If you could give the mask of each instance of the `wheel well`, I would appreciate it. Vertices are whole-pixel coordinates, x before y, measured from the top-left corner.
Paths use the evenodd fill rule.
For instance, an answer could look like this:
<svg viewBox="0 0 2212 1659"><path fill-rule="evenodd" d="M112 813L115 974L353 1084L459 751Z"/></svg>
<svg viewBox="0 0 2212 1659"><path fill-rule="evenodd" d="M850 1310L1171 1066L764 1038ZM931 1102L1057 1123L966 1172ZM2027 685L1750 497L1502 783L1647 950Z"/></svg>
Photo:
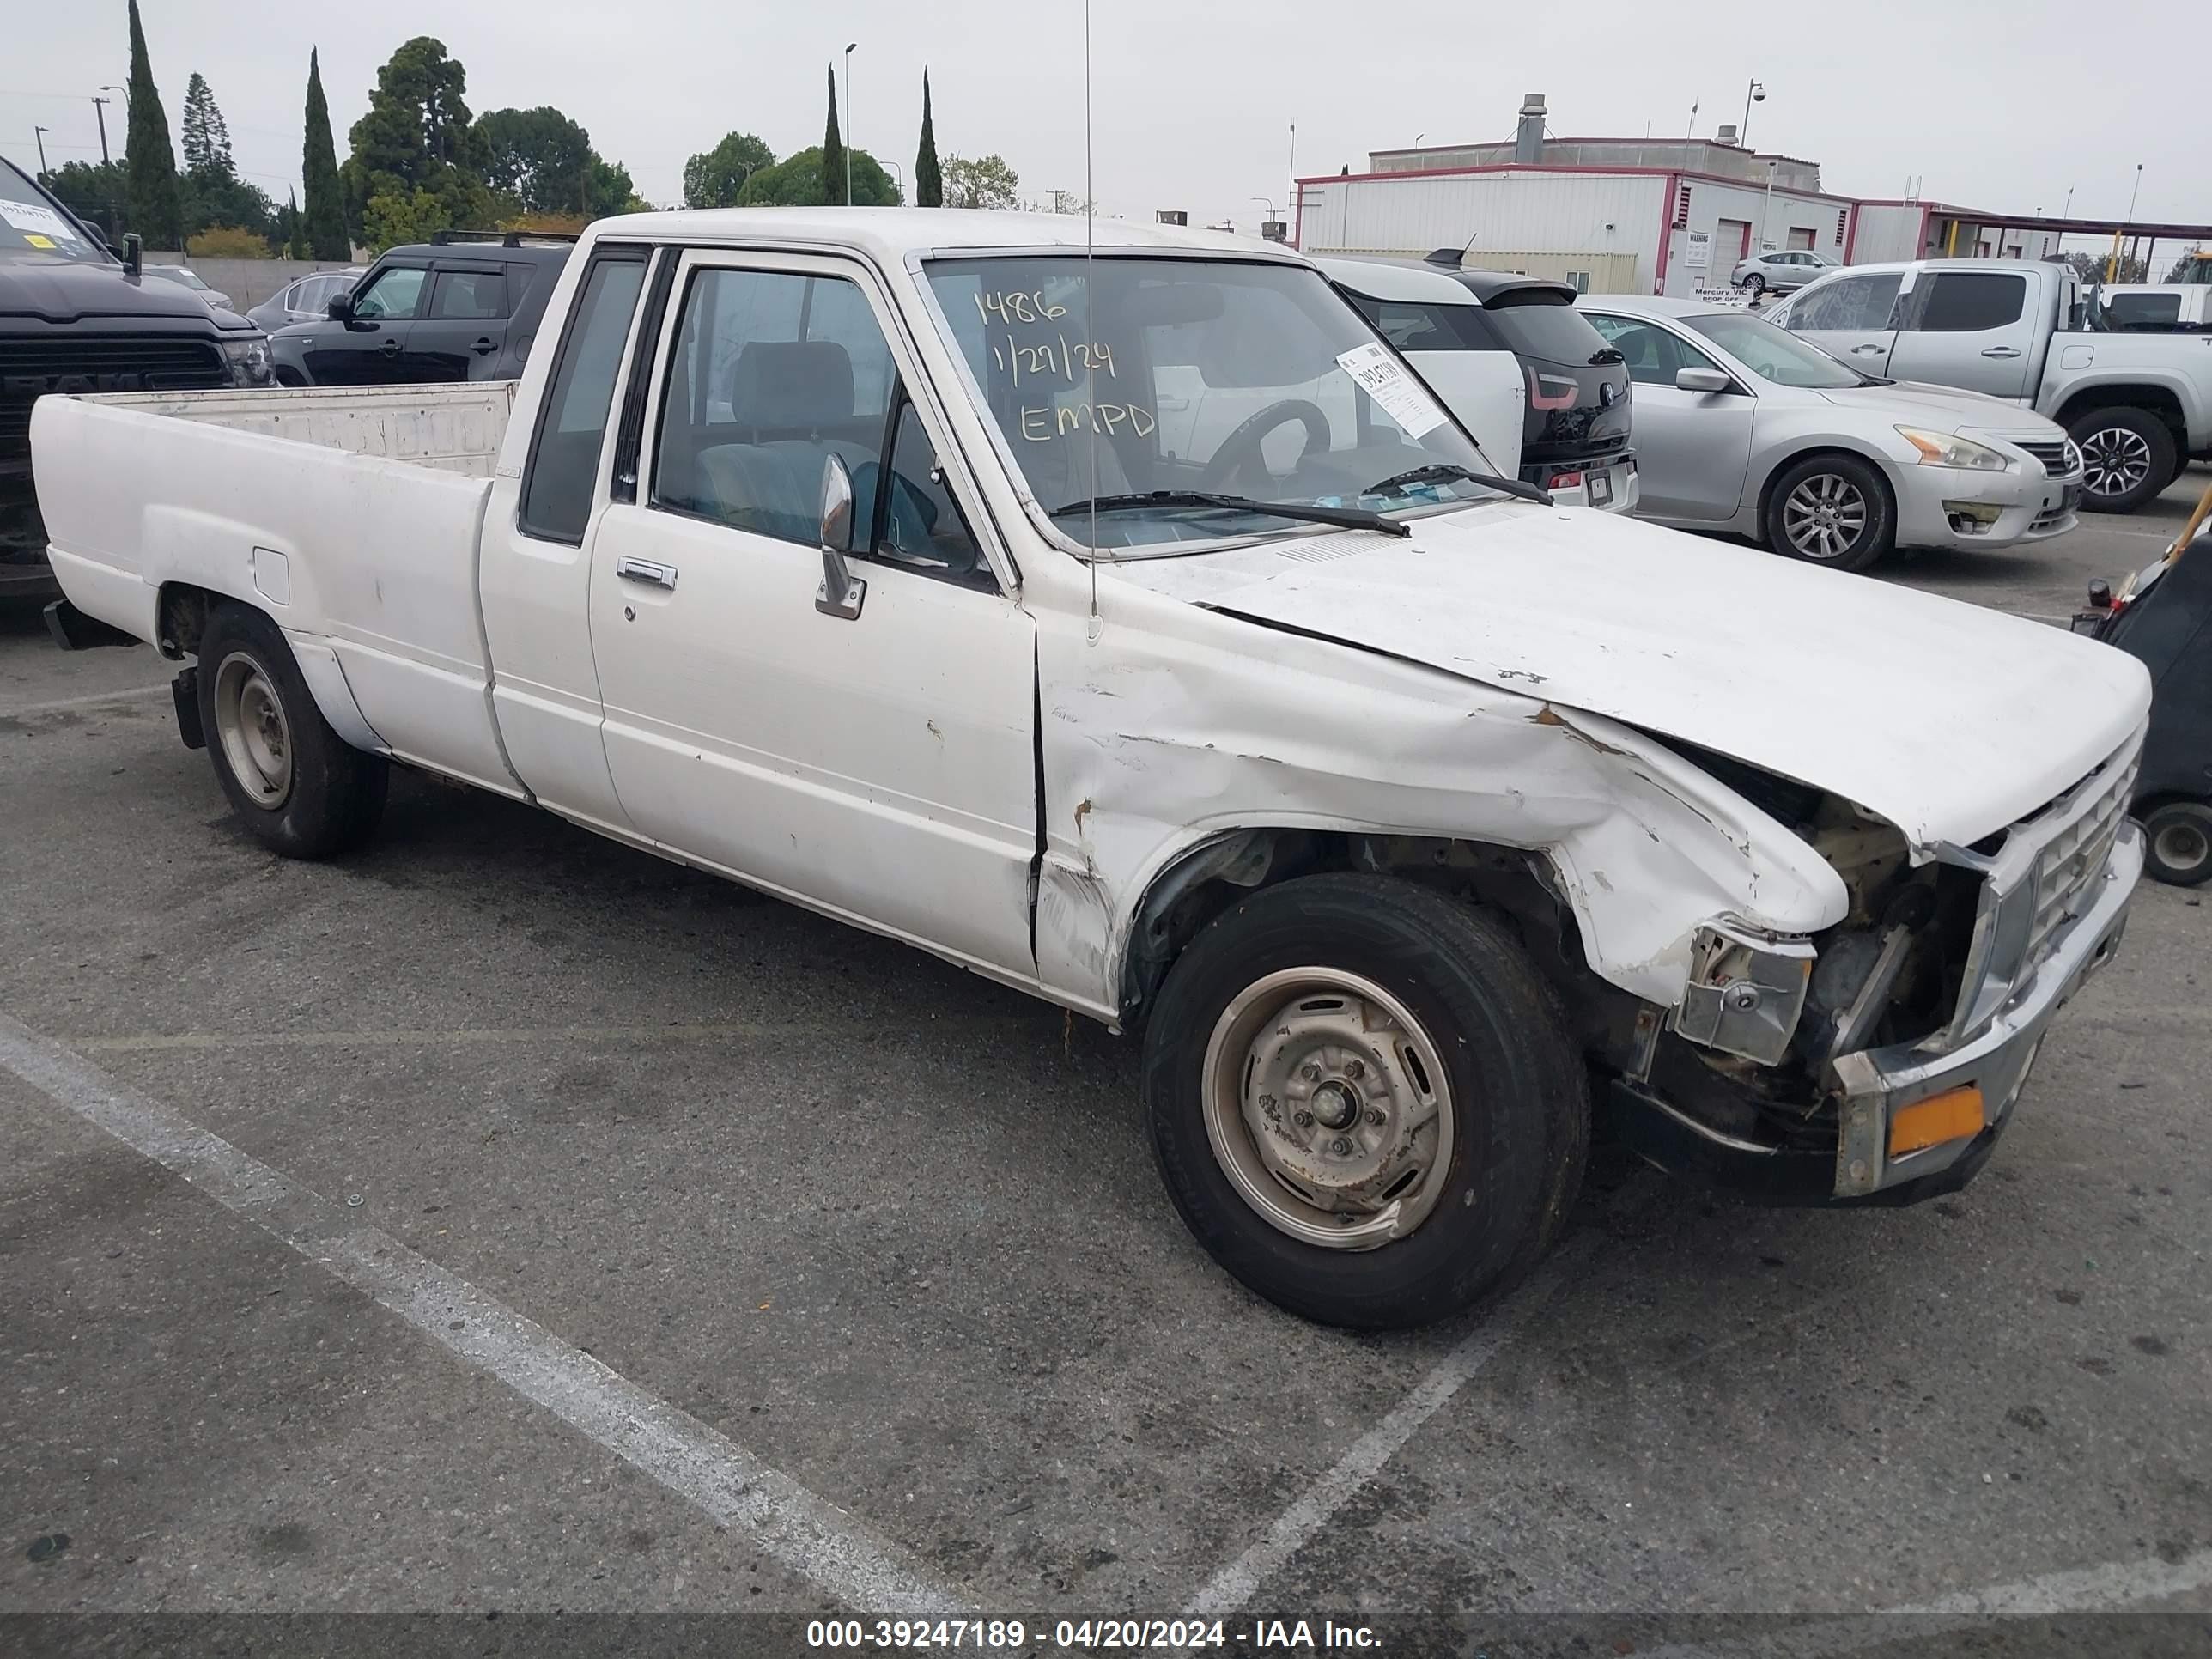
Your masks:
<svg viewBox="0 0 2212 1659"><path fill-rule="evenodd" d="M173 582L162 585L157 601L155 644L162 655L176 660L197 653L199 641L216 605L235 602L231 596L189 583Z"/></svg>
<svg viewBox="0 0 2212 1659"><path fill-rule="evenodd" d="M1121 965L1121 1007L1124 1020L1141 1022L1176 959L1203 928L1251 892L1310 874L1340 871L1388 874L1428 886L1506 922L1565 1001L1583 1048L1617 1063L1638 1041L1642 1003L1592 972L1571 907L1560 893L1548 860L1540 853L1455 838L1352 834L1260 825L1228 832L1188 849L1154 876L1135 912Z"/></svg>
<svg viewBox="0 0 2212 1659"><path fill-rule="evenodd" d="M1808 449L1791 455L1774 466L1768 473L1761 487L1758 507L1759 532L1763 538L1766 532L1766 517L1771 497L1781 478L1803 462L1830 456L1846 458L1869 466L1888 501L1893 518L1896 509L1896 495L1881 461L1864 453L1838 445L1828 445Z"/></svg>
<svg viewBox="0 0 2212 1659"><path fill-rule="evenodd" d="M2082 415L2111 407L2137 407L2156 416L2172 433L2179 449L2187 451L2186 421L2179 399L2171 389L2154 384L2136 385L2100 385L2078 392L2068 398L2055 416L2059 424L2070 428L2072 422Z"/></svg>

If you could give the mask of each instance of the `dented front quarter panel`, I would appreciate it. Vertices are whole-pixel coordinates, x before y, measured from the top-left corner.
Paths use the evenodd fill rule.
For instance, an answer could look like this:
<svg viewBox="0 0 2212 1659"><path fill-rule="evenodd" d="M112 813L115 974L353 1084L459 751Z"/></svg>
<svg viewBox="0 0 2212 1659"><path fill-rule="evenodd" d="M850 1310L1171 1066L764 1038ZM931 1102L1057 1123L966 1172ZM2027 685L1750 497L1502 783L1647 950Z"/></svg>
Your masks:
<svg viewBox="0 0 2212 1659"><path fill-rule="evenodd" d="M1277 827L1463 839L1540 854L1576 918L1592 969L1625 991L1665 1006L1680 1000L1696 926L1722 915L1776 934L1806 934L1839 921L1848 908L1842 880L1797 836L1654 740L1607 719L1475 682L1364 649L1230 617L1124 581L1109 568L1100 572L1097 622L1042 608L1038 621L1045 833L1036 908L1037 969L1049 994L1114 1018L1134 917L1150 885L1191 850L1241 828Z"/></svg>

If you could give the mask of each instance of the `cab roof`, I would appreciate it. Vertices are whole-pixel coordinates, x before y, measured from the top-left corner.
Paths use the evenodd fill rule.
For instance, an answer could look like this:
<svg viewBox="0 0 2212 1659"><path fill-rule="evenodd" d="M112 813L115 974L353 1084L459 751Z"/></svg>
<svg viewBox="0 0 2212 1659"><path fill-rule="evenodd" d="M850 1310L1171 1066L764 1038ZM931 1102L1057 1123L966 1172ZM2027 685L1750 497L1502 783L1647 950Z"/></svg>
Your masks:
<svg viewBox="0 0 2212 1659"><path fill-rule="evenodd" d="M592 228L595 240L641 238L656 241L776 242L852 247L887 263L902 263L908 255L1046 247L1080 249L1086 245L1086 219L1080 215L921 208L766 207L654 212L600 221ZM1302 256L1279 244L1221 232L1101 217L1089 221L1089 242L1101 250L1206 252L1267 257L1303 263Z"/></svg>

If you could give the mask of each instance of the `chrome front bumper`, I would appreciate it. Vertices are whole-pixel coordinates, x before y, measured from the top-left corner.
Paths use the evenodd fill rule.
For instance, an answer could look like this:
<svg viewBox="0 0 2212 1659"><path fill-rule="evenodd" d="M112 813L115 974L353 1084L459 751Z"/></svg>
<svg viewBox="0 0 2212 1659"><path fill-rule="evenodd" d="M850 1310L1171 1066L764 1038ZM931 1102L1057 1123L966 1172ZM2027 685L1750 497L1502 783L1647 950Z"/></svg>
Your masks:
<svg viewBox="0 0 2212 1659"><path fill-rule="evenodd" d="M2094 897L2059 931L2033 976L1974 1035L1945 1052L1930 1054L1923 1044L1910 1044L1839 1056L1832 1063L1843 1091L1833 1192L1838 1199L1863 1197L1940 1173L1994 1136L2008 1121L2051 1022L2079 988L2109 960L2118 945L2143 862L2142 831L2130 821L2118 830ZM1981 1090L1988 1127L1979 1134L1890 1158L1887 1152L1892 1114L1934 1095L1971 1084Z"/></svg>

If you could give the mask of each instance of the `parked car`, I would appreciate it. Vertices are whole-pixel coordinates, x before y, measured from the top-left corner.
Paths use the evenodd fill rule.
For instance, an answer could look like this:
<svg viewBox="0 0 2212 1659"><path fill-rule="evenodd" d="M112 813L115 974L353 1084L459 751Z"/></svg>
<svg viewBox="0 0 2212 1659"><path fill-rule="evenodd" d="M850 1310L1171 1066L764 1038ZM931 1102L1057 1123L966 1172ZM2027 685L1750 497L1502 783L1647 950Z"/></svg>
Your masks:
<svg viewBox="0 0 2212 1659"><path fill-rule="evenodd" d="M33 490L29 429L33 402L50 392L166 391L264 383L270 375L264 335L233 313L211 310L197 295L171 283L145 280L134 239L125 239L126 259L116 259L100 235L15 165L0 159L0 596L43 596L54 591L46 555L46 536Z"/></svg>
<svg viewBox="0 0 2212 1659"><path fill-rule="evenodd" d="M196 293L210 307L227 311L233 309L231 297L225 292L210 286L195 271L184 265L148 264L143 267L144 275L175 283Z"/></svg>
<svg viewBox="0 0 2212 1659"><path fill-rule="evenodd" d="M2212 285L2198 284L2108 284L2093 289L2093 325L2108 331L2131 332L2203 333L2212 329Z"/></svg>
<svg viewBox="0 0 2212 1659"><path fill-rule="evenodd" d="M330 296L323 319L289 325L270 336L277 378L287 385L344 386L514 379L520 374L552 291L575 240L528 233L441 233L430 243L393 247L352 285Z"/></svg>
<svg viewBox="0 0 2212 1659"><path fill-rule="evenodd" d="M2057 263L1975 259L1916 261L1850 267L1809 285L1766 315L1869 374L1977 391L2032 408L2063 425L2084 453L2086 506L2096 510L2132 513L2162 492L2193 456L2212 455L2212 337L2118 334L2090 329L2081 284L2071 268Z"/></svg>
<svg viewBox="0 0 2212 1659"><path fill-rule="evenodd" d="M1738 532L1798 559L1862 570L1898 546L1998 548L2049 538L2075 527L2082 490L2082 459L2063 428L2014 405L1942 387L1895 384L1865 374L1746 310L1674 299L1609 295L1586 299L1579 307L1595 329L1621 351L1638 392L1637 431L1644 515L1685 527Z"/></svg>
<svg viewBox="0 0 2212 1659"><path fill-rule="evenodd" d="M1841 268L1841 262L1826 254L1809 250L1772 250L1749 256L1739 261L1730 273L1731 286L1747 290L1754 298L1766 293L1790 293L1803 287L1832 270Z"/></svg>
<svg viewBox="0 0 2212 1659"><path fill-rule="evenodd" d="M319 271L300 277L245 314L248 319L271 333L289 325L327 318L329 301L349 291L368 268L351 265L341 270Z"/></svg>
<svg viewBox="0 0 2212 1659"><path fill-rule="evenodd" d="M1478 483L1481 453L1315 266L1279 246L1161 226L976 211L778 209L629 216L589 231L546 313L556 337L514 385L43 400L33 439L68 605L182 659L177 711L246 826L280 854L324 856L373 832L395 761L466 781L894 937L1119 1029L1141 1028L1148 1126L1173 1202L1224 1268L1291 1310L1345 1326L1402 1327L1458 1311L1540 1258L1570 1213L1591 1129L1593 1077L1609 1122L1653 1160L1784 1200L1890 1205L1955 1190L1991 1155L2058 1008L2116 948L2142 857L2125 808L2150 695L2138 661L2060 629ZM1153 404L1179 369L1274 394L1206 453L1167 453ZM1285 473L1266 459L1277 425L1307 440ZM1352 422L1328 418L1346 380Z"/></svg>

